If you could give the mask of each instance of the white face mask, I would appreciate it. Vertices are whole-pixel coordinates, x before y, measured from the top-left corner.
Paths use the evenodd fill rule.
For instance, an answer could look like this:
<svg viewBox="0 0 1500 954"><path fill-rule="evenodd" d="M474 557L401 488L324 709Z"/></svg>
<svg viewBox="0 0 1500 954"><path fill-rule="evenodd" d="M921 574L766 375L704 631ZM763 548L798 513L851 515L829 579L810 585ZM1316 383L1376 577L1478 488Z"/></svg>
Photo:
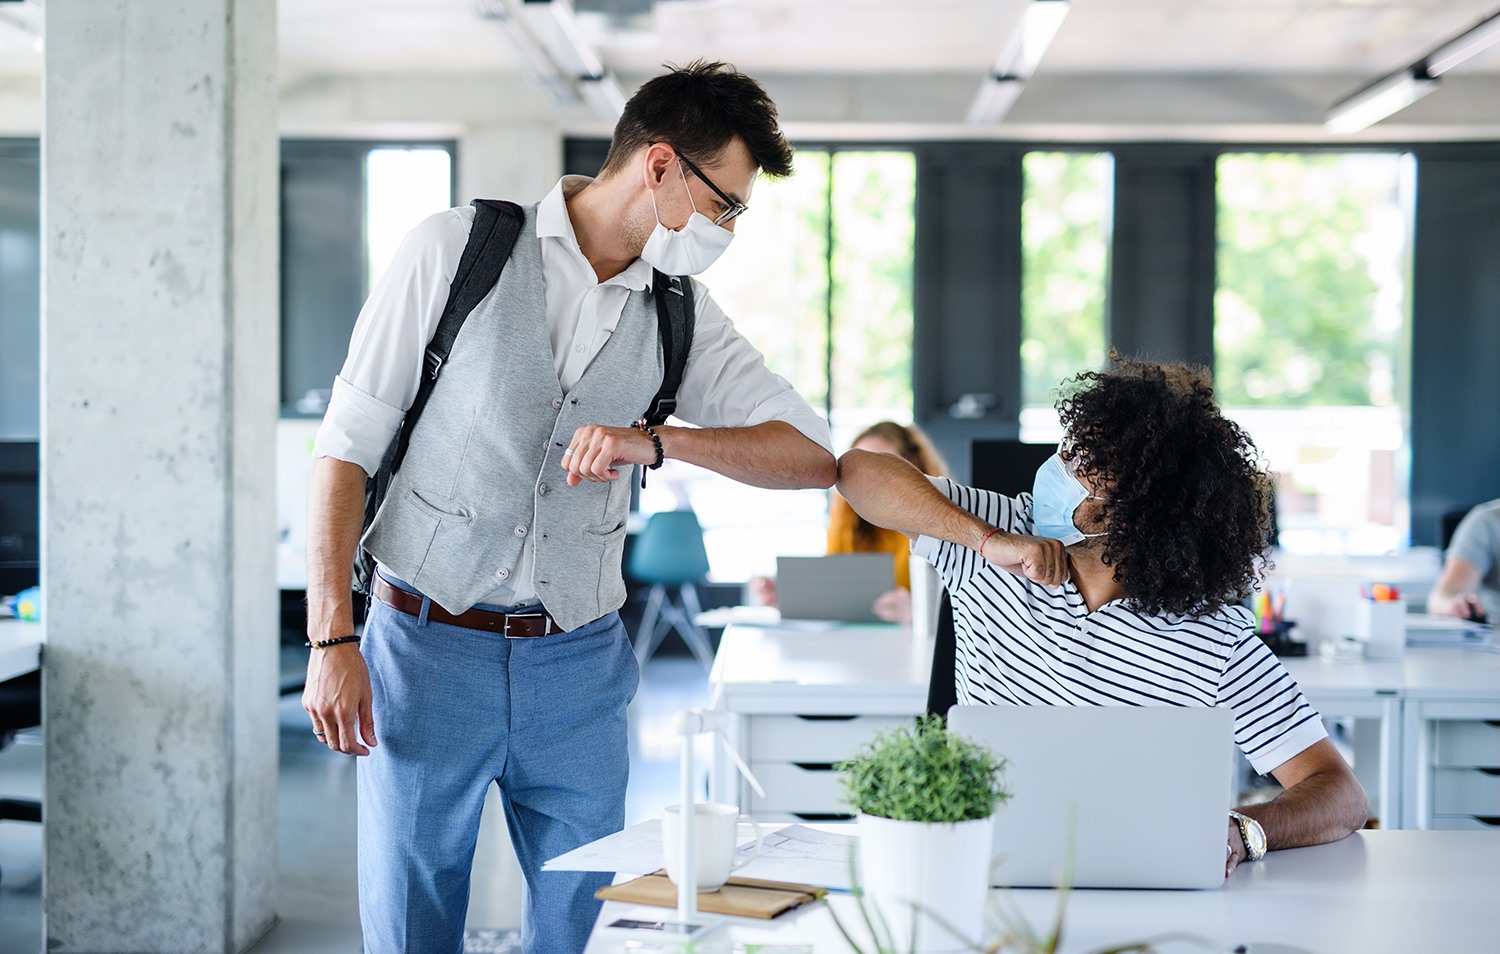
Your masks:
<svg viewBox="0 0 1500 954"><path fill-rule="evenodd" d="M688 196L694 210L684 227L677 231L666 228L661 222L652 191L652 201L657 223L640 254L640 258L654 268L668 275L697 275L712 265L733 240L733 232L712 222L708 217L697 211L689 190ZM679 163L679 172L686 192L687 186L685 176Z"/></svg>

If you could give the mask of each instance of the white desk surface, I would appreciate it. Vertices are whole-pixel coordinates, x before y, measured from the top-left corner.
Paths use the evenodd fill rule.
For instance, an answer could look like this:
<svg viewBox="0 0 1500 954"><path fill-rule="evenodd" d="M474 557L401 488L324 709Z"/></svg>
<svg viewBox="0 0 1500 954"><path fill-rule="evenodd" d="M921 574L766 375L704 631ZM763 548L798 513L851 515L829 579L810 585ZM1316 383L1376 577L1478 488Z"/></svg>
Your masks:
<svg viewBox="0 0 1500 954"><path fill-rule="evenodd" d="M726 628L709 682L726 709L743 712L784 711L779 701L795 695L798 705L857 696L887 698L892 712L915 711L925 705L932 645L912 638L908 630L894 626L843 626L827 631L807 631L735 623ZM1385 695L1430 698L1500 699L1500 653L1478 648L1439 648L1409 647L1401 660L1331 662L1320 657L1284 657L1282 662L1308 695L1315 699L1365 699Z"/></svg>
<svg viewBox="0 0 1500 954"><path fill-rule="evenodd" d="M1270 942L1285 945L1277 954L1305 951L1314 954L1480 954L1494 951L1500 932L1500 832L1361 831L1335 844L1270 853L1263 862L1243 865L1222 889L1205 891L1081 890L1070 893L1062 951L1069 954L1171 932L1189 932L1208 939L1209 947L1174 940L1156 947L1160 954L1229 951L1234 945ZM836 931L827 909L811 904L770 922L733 918L703 942L811 943L816 954L840 954L849 950ZM1035 928L1045 928L1056 903L1055 891L1023 888L1008 895ZM624 915L652 919L670 917L670 910L613 903L604 904L600 925ZM620 933L596 931L585 954L612 954L626 949ZM831 901L847 924L857 916L850 896L834 894ZM637 940L652 941L648 932L632 932Z"/></svg>
<svg viewBox="0 0 1500 954"><path fill-rule="evenodd" d="M44 641L45 631L40 623L28 622L12 619L0 619L0 682L33 671L39 667L41 647Z"/></svg>
<svg viewBox="0 0 1500 954"><path fill-rule="evenodd" d="M739 712L795 712L805 714L839 713L849 708L851 700L859 700L864 714L908 714L924 708L933 652L932 642L913 638L910 629L890 624L847 624L831 630L805 630L733 624L723 634L710 677L716 706Z"/></svg>

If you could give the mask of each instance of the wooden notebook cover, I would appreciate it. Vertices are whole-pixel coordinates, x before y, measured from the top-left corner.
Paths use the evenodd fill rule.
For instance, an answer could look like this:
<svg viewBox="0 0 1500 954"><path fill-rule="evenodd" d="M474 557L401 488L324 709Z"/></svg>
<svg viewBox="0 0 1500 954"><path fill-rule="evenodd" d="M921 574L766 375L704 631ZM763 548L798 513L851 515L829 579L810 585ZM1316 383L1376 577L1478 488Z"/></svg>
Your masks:
<svg viewBox="0 0 1500 954"><path fill-rule="evenodd" d="M732 877L717 892L699 892L697 906L702 912L768 919L825 895L826 889L806 885ZM677 889L662 870L626 882L605 887L596 892L597 899L675 908L677 904Z"/></svg>

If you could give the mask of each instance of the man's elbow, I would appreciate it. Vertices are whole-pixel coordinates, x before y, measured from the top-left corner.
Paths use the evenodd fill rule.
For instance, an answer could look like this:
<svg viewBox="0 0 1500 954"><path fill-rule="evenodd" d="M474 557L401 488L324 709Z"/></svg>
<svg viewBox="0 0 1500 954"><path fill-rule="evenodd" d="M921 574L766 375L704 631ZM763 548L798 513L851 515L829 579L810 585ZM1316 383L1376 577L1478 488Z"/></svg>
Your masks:
<svg viewBox="0 0 1500 954"><path fill-rule="evenodd" d="M1350 773L1346 781L1346 800L1348 808L1344 821L1347 826L1346 834L1363 829L1369 823L1369 797L1362 784Z"/></svg>
<svg viewBox="0 0 1500 954"><path fill-rule="evenodd" d="M838 463L833 454L819 447L818 452L809 469L807 487L826 490L834 485L838 478Z"/></svg>

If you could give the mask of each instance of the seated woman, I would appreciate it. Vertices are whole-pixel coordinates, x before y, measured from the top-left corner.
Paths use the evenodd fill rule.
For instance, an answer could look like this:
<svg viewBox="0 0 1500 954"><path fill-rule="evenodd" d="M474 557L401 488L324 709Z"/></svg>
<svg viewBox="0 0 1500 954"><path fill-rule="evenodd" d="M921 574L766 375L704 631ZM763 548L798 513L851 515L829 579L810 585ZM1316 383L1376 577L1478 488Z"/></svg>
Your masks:
<svg viewBox="0 0 1500 954"><path fill-rule="evenodd" d="M831 494L826 553L835 554L888 552L894 556L894 588L877 598L873 607L874 614L885 621L908 623L911 619L910 542L904 534L875 525L859 515L839 493ZM872 424L857 435L851 448L898 456L928 476L939 476L947 474L947 465L925 434L915 424L905 425L887 420ZM763 605L777 605L774 580L758 576L750 582L757 599Z"/></svg>
<svg viewBox="0 0 1500 954"><path fill-rule="evenodd" d="M957 632L956 679L959 702L984 704L1224 706L1234 711L1235 742L1259 772L1272 774L1285 790L1275 800L1232 814L1227 823L1226 876L1244 859L1257 860L1264 851L1334 841L1365 825L1368 798L1297 685L1255 633L1254 618L1242 604L1266 559L1269 482L1248 435L1219 412L1206 371L1126 360L1113 353L1111 370L1079 375L1066 385L1057 406L1067 438L1037 473L1033 493L1012 498L928 477L898 458L852 449L841 458L838 489L865 519L915 538L912 551L935 565L952 598Z"/></svg>

